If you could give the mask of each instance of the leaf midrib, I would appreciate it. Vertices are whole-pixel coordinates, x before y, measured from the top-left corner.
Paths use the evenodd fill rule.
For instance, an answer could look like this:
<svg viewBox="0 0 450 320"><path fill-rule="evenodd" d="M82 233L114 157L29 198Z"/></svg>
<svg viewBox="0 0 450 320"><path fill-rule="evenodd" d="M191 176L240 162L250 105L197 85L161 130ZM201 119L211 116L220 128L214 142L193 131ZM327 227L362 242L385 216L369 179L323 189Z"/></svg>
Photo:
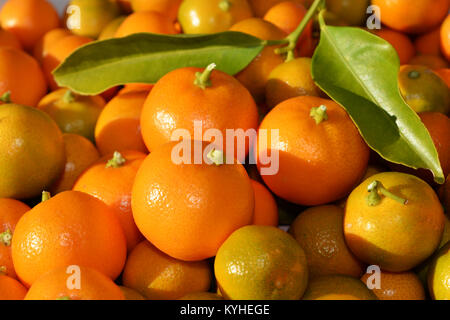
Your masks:
<svg viewBox="0 0 450 320"><path fill-rule="evenodd" d="M362 80L358 77L351 64L347 60L344 55L334 43L333 41L328 41L334 49L337 54L341 57L348 70L350 71L354 78L356 78L358 83L360 84L364 91L371 100L376 103L379 107L382 104L369 92L367 87L363 84ZM401 127L397 125L400 134L403 138L403 141L407 144L409 149L413 151L412 145L406 137ZM334 39L328 31L328 27L321 29L329 39ZM421 153L419 156L424 162L429 164L428 157L423 157ZM387 112L384 108L382 109Z"/></svg>

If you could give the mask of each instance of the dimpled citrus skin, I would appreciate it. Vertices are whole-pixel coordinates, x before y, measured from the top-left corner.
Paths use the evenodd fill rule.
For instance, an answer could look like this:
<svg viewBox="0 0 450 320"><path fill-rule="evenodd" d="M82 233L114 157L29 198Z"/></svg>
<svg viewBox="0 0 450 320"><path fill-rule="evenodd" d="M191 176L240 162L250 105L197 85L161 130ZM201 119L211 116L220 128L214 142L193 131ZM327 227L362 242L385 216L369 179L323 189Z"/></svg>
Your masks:
<svg viewBox="0 0 450 320"><path fill-rule="evenodd" d="M27 289L18 281L12 278L5 275L0 274L0 300L23 300L27 292Z"/></svg>
<svg viewBox="0 0 450 320"><path fill-rule="evenodd" d="M255 195L255 207L254 211L253 224L257 225L278 226L278 208L275 199L268 189L262 184L254 180L251 180L253 187Z"/></svg>
<svg viewBox="0 0 450 320"><path fill-rule="evenodd" d="M175 258L188 261L198 261L214 256L220 246L233 231L252 222L254 206L254 194L251 182L243 166L239 164L210 165L206 163L196 165L192 164L175 164L172 160L172 150L178 143L172 142L158 148L149 155L144 161L136 176L132 193L132 206L133 214L136 224L144 236L153 244L163 252ZM193 163L195 149L205 150L207 143L187 141L191 146L191 163Z"/></svg>
<svg viewBox="0 0 450 320"><path fill-rule="evenodd" d="M183 0L130 0L133 11L137 12L142 11L155 11L161 13L165 15L173 21L176 20L177 15L179 7L182 1Z"/></svg>
<svg viewBox="0 0 450 320"><path fill-rule="evenodd" d="M39 204L25 214L20 220L15 229L12 244L12 256L17 275L23 283L29 286L41 276L50 270L63 266L75 264L95 268L114 280L121 272L125 262L126 252L126 241L120 223L115 215L114 211L101 201L85 193L74 191L67 191L57 195L50 199Z"/></svg>
<svg viewBox="0 0 450 320"><path fill-rule="evenodd" d="M380 10L377 10L377 15L381 13L381 22L386 25L396 30L407 33L422 33L431 30L442 22L448 11L450 4L448 0L415 0L412 6L410 0L372 0L372 5L378 6Z"/></svg>
<svg viewBox="0 0 450 320"><path fill-rule="evenodd" d="M143 106L149 91L144 90L142 91L134 91L119 94L110 101L108 103L101 112L95 127L95 137L97 148L102 155L108 154L117 151L134 150L146 153L148 152L143 140L141 132L140 119Z"/></svg>
<svg viewBox="0 0 450 320"><path fill-rule="evenodd" d="M228 7L222 5L227 3L222 0L210 0L206 1L202 0L184 0L181 4L178 14L178 19L185 34L206 34L226 31L230 26L239 21L253 17L253 14L247 0L228 0Z"/></svg>
<svg viewBox="0 0 450 320"><path fill-rule="evenodd" d="M34 107L45 94L47 90L47 85L44 74L36 60L25 52L11 47L0 47L0 95L7 93L9 91L11 95L11 102Z"/></svg>
<svg viewBox="0 0 450 320"><path fill-rule="evenodd" d="M79 266L79 274L70 269L68 270L68 266L62 266L51 271L45 274L32 284L24 300L57 300L61 299L78 300L125 300L124 295L119 287L108 277L94 269ZM74 277L80 275L80 288L69 289L67 283L70 276Z"/></svg>
<svg viewBox="0 0 450 320"><path fill-rule="evenodd" d="M258 153L258 167L260 171L268 166L262 164L261 155L272 149L279 149L279 171L274 175L262 175L263 180L272 192L284 199L301 205L318 205L328 203L344 197L358 183L365 172L369 156L369 149L345 110L331 100L308 96L291 98L281 103L266 115L261 124L258 139L259 148ZM322 104L327 107L328 119L317 124L310 114L311 108L319 108ZM279 130L279 142L271 139L271 130ZM267 147L260 145L265 140L261 134L263 129L267 130Z"/></svg>
<svg viewBox="0 0 450 320"><path fill-rule="evenodd" d="M146 155L136 151L127 151L121 153L126 162L117 168L111 167L106 167L107 163L113 156L112 154L106 155L82 173L73 187L73 190L80 191L91 195L103 201L114 210L120 222L127 240L127 248L129 252L132 249L142 240L142 236L137 228L132 216L131 205L131 192L136 174Z"/></svg>
<svg viewBox="0 0 450 320"><path fill-rule="evenodd" d="M306 291L303 297L303 300L377 300L376 295L371 292L362 281L356 278L345 275L328 275L315 278L310 280Z"/></svg>
<svg viewBox="0 0 450 320"><path fill-rule="evenodd" d="M51 186L50 190L51 194L56 194L65 191L71 190L76 180L81 174L82 172L99 159L100 155L94 145L89 140L82 136L75 134L63 134L63 136L65 147L66 162L64 171L56 182Z"/></svg>
<svg viewBox="0 0 450 320"><path fill-rule="evenodd" d="M380 288L371 289L378 298L380 300L425 300L425 291L419 278L414 272L393 273L382 271L380 275ZM371 282L371 280L367 281L372 274L365 274L361 279L364 283Z"/></svg>
<svg viewBox="0 0 450 320"><path fill-rule="evenodd" d="M396 172L387 172L372 176L354 189L347 201L344 222L344 233L347 244L353 253L361 260L369 264L379 265L383 271L398 272L408 271L422 262L427 258L437 249L443 233L445 220L442 206L433 189L425 182L414 176ZM388 197L382 196L380 204L373 206L369 206L367 200L369 184L374 181L380 181L388 191L408 201L405 205Z"/></svg>
<svg viewBox="0 0 450 320"><path fill-rule="evenodd" d="M163 253L146 240L137 245L133 251L129 254L123 275L123 282L125 286L132 288L136 290L148 299L153 300L170 300L177 299L189 293L202 291L206 291L210 288L212 276L208 261L200 261L188 262L175 259Z"/></svg>
<svg viewBox="0 0 450 320"><path fill-rule="evenodd" d="M0 201L0 234L6 232L12 235L14 234L15 227L17 223L24 213L30 210L30 207L19 201L12 199L2 198ZM7 276L14 278L16 278L16 275L12 260L11 249L11 245L10 241L5 242L0 240L0 268L2 268L0 271Z"/></svg>
<svg viewBox="0 0 450 320"><path fill-rule="evenodd" d="M0 14L1 28L10 31L17 36L25 49L31 50L36 43L46 32L59 26L59 19L58 14L52 4L45 0L8 0L3 6Z"/></svg>
<svg viewBox="0 0 450 320"><path fill-rule="evenodd" d="M171 20L162 14L157 12L149 11L143 11L134 13L129 16L122 22L117 30L116 29L115 37L122 37L141 32L147 32L161 34L175 34L177 33L173 24Z"/></svg>
<svg viewBox="0 0 450 320"><path fill-rule="evenodd" d="M236 77L250 92L258 104L264 101L265 87L271 72L275 67L283 63L285 59L280 55L275 53L276 46L266 46L260 53L248 66L236 75ZM280 40L286 37L286 33L271 23L262 19L256 18L250 18L241 21L231 26L229 30L232 31L242 32L264 40Z"/></svg>
<svg viewBox="0 0 450 320"><path fill-rule="evenodd" d="M217 253L214 266L216 278L222 295L228 299L237 300L247 299L254 300L297 300L302 297L308 283L308 271L305 253L293 237L276 227L264 226L246 226L236 231L226 240Z"/></svg>
<svg viewBox="0 0 450 320"><path fill-rule="evenodd" d="M233 77L223 72L215 70L210 75L211 86L202 89L194 84L196 72L203 72L203 69L188 67L169 72L156 83L145 102L142 112L141 121L142 134L147 148L151 151L170 141L173 131L177 129L185 129L189 131L192 139L203 139L194 136L194 121L202 121L203 134L208 129L219 129L225 138L225 129L242 129L246 131L250 129L256 129L258 124L258 114L256 104L247 90ZM246 155L249 149L246 145Z"/></svg>
<svg viewBox="0 0 450 320"><path fill-rule="evenodd" d="M436 300L450 300L450 288L449 284L450 274L450 241L439 250L430 267L428 274L428 286L430 293L431 297Z"/></svg>
<svg viewBox="0 0 450 320"><path fill-rule="evenodd" d="M53 120L45 113L34 108L12 104L1 105L0 112L0 154L0 197L7 197L19 199L30 198L36 196L55 181L63 171L65 162L64 145L62 133Z"/></svg>
<svg viewBox="0 0 450 320"><path fill-rule="evenodd" d="M355 258L346 245L343 232L343 224L344 210L337 206L328 205L309 208L301 213L294 221L289 231L299 243L305 251L307 259L311 277L334 274L342 274L357 277L361 276L363 272L363 264Z"/></svg>

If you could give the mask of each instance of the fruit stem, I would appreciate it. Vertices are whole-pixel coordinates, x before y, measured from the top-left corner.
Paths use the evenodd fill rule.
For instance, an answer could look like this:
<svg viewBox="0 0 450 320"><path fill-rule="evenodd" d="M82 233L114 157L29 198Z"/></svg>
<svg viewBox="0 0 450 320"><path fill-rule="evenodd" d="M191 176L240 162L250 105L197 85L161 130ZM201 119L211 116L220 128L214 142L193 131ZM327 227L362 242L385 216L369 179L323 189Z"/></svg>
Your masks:
<svg viewBox="0 0 450 320"><path fill-rule="evenodd" d="M294 51L297 45L298 41L304 30L309 22L319 9L322 9L325 5L324 0L315 0L298 26L292 33L284 39L288 42L287 46L275 49L275 53L280 54L287 54L286 61L290 61L290 60L294 59Z"/></svg>
<svg viewBox="0 0 450 320"><path fill-rule="evenodd" d="M75 98L75 97L74 93L70 90L67 90L64 95L63 98L62 98L65 103L70 103L74 102Z"/></svg>
<svg viewBox="0 0 450 320"><path fill-rule="evenodd" d="M310 112L310 116L314 119L317 125L324 121L328 120L327 107L324 105L322 105L318 107L313 107Z"/></svg>
<svg viewBox="0 0 450 320"><path fill-rule="evenodd" d="M10 229L7 229L7 230L1 233L0 234L0 242L4 244L6 246L10 246L11 244L12 237L12 233Z"/></svg>
<svg viewBox="0 0 450 320"><path fill-rule="evenodd" d="M219 7L221 10L226 12L230 10L232 4L231 4L230 0L223 0L219 3Z"/></svg>
<svg viewBox="0 0 450 320"><path fill-rule="evenodd" d="M8 91L6 92L0 97L0 101L2 101L4 103L11 103L11 93L12 92Z"/></svg>
<svg viewBox="0 0 450 320"><path fill-rule="evenodd" d="M408 74L408 77L411 79L416 79L420 78L420 74L421 75L419 71L413 70L414 71L410 71Z"/></svg>
<svg viewBox="0 0 450 320"><path fill-rule="evenodd" d="M119 151L115 151L112 158L107 162L106 167L106 168L110 168L110 167L114 168L118 168L124 165L126 161L126 160Z"/></svg>
<svg viewBox="0 0 450 320"><path fill-rule="evenodd" d="M0 266L0 275L5 275L7 270L5 266Z"/></svg>
<svg viewBox="0 0 450 320"><path fill-rule="evenodd" d="M195 74L196 80L195 78L194 84L204 90L206 87L210 87L212 85L210 80L210 76L212 72L216 67L216 63L211 63L211 64L207 66L203 72L198 72Z"/></svg>
<svg viewBox="0 0 450 320"><path fill-rule="evenodd" d="M407 200L395 195L387 190L382 184L380 181L375 180L369 184L368 189L369 194L367 198L368 205L371 206L376 206L380 203L382 199L381 198L380 193L386 197L390 198L404 205L408 204L407 203Z"/></svg>
<svg viewBox="0 0 450 320"><path fill-rule="evenodd" d="M41 202L44 202L50 199L51 197L51 196L50 192L46 191L43 191L42 193Z"/></svg>
<svg viewBox="0 0 450 320"><path fill-rule="evenodd" d="M210 160L217 166L223 165L225 162L225 158L223 152L219 150L217 150L213 148L207 155L207 158Z"/></svg>

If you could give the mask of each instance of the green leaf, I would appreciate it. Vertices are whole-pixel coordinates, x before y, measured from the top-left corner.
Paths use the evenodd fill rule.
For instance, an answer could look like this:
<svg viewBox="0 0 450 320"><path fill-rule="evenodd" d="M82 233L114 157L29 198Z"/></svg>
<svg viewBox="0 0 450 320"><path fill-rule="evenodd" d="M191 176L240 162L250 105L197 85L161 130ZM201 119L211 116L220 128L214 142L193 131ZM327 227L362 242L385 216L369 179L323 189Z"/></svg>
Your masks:
<svg viewBox="0 0 450 320"><path fill-rule="evenodd" d="M432 171L438 183L443 183L445 179L439 161L437 152L429 133L418 116L404 101L400 93L398 85L399 59L395 49L386 41L359 28L339 27L326 26L321 18L321 37L319 45L313 57L312 66L313 77L319 87L344 108L355 123L368 145L386 160L411 167L428 169Z"/></svg>
<svg viewBox="0 0 450 320"><path fill-rule="evenodd" d="M134 34L127 37L94 42L81 47L69 56L53 73L56 81L60 86L69 88L79 94L98 94L114 86L129 83L154 83L167 73L173 70L184 67L205 67L211 63L215 63L218 69L229 74L234 75L243 69L259 54L267 42L257 38L240 32L224 32L207 35L164 35L145 33Z"/></svg>

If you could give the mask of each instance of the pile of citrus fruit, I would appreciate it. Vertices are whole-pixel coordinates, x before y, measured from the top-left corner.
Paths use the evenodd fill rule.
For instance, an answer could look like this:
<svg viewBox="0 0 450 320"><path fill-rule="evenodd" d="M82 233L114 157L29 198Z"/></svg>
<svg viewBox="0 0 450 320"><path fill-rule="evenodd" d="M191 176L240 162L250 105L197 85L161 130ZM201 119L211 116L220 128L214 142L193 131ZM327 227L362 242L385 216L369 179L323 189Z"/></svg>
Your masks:
<svg viewBox="0 0 450 320"><path fill-rule="evenodd" d="M438 185L429 171L413 169L386 161L370 150L348 113L316 85L311 74L312 57L320 36L317 20L310 20L295 47L295 57L287 61L270 45L234 77L219 70L188 67L169 72L154 84L132 83L110 89L97 96L85 96L58 86L52 71L77 49L88 43L144 32L163 34L208 34L230 30L243 32L265 40L282 40L302 23L312 0L70 0L63 18L47 0L6 0L0 15L0 300L149 300L172 299L197 300L247 299L316 300L450 299L450 89L450 0L383 0L327 0L326 19L330 25L366 28L367 6L378 6L382 28L369 31L389 42L397 50L400 61L399 88L406 103L418 114L434 142L447 183ZM248 144L238 160L229 163L220 149L208 150L208 138L189 140L187 158L195 159L197 149L211 161L191 164L172 161L178 142L171 139L176 128L192 133L198 120L206 130L259 130L258 141L263 133L278 129L278 137L261 149ZM276 174L262 174L268 165L259 155L278 151ZM257 164L245 163L254 154Z"/></svg>

